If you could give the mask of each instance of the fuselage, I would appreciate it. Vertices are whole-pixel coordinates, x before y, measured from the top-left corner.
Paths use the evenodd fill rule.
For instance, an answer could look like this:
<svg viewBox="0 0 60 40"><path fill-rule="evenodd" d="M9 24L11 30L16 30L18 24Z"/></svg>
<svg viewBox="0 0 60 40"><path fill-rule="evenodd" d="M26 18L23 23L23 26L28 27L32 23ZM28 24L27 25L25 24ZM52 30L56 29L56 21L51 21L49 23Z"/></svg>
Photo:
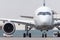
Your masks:
<svg viewBox="0 0 60 40"><path fill-rule="evenodd" d="M34 20L35 20L36 28L40 30L48 30L53 28L53 24L54 22L53 17L53 13L51 9L45 6L43 6L39 8L35 11L35 15Z"/></svg>

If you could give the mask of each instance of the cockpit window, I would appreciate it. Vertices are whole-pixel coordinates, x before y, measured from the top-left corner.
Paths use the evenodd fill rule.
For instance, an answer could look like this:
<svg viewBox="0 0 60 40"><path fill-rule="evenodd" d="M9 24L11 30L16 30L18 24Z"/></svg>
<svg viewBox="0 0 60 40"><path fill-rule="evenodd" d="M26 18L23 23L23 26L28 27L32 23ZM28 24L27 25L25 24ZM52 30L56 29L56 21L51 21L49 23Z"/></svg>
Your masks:
<svg viewBox="0 0 60 40"><path fill-rule="evenodd" d="M51 15L51 13L47 12L39 12L38 15Z"/></svg>

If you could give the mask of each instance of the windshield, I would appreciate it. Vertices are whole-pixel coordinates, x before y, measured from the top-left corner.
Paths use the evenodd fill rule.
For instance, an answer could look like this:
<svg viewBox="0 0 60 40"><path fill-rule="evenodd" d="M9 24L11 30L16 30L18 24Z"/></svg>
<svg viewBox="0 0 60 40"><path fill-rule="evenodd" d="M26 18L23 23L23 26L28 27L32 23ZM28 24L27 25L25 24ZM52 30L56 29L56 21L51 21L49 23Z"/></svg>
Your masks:
<svg viewBox="0 0 60 40"><path fill-rule="evenodd" d="M51 15L51 13L47 12L40 12L36 15Z"/></svg>

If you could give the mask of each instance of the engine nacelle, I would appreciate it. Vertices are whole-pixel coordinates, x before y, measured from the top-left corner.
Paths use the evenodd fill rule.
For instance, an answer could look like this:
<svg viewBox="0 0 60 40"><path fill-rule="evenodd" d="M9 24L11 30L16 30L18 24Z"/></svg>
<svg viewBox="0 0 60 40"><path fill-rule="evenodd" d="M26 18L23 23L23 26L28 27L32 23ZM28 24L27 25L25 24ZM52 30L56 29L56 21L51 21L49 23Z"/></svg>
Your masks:
<svg viewBox="0 0 60 40"><path fill-rule="evenodd" d="M3 26L3 28L2 28L5 34L10 35L14 33L16 29L15 24L11 22L6 22Z"/></svg>

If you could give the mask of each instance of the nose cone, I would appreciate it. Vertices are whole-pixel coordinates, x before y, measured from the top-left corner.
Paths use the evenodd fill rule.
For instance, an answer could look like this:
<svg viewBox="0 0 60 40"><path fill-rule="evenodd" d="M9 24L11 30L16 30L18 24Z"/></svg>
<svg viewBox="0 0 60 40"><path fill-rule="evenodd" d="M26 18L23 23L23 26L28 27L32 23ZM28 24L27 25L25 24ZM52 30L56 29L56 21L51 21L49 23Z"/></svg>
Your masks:
<svg viewBox="0 0 60 40"><path fill-rule="evenodd" d="M46 19L42 19L44 18L40 19L41 26L42 25L47 25L48 24L48 20Z"/></svg>
<svg viewBox="0 0 60 40"><path fill-rule="evenodd" d="M47 22L47 20L46 19L39 21L43 24L46 24Z"/></svg>
<svg viewBox="0 0 60 40"><path fill-rule="evenodd" d="M51 18L48 16L41 16L43 17L39 17L40 25L50 25L51 23Z"/></svg>

